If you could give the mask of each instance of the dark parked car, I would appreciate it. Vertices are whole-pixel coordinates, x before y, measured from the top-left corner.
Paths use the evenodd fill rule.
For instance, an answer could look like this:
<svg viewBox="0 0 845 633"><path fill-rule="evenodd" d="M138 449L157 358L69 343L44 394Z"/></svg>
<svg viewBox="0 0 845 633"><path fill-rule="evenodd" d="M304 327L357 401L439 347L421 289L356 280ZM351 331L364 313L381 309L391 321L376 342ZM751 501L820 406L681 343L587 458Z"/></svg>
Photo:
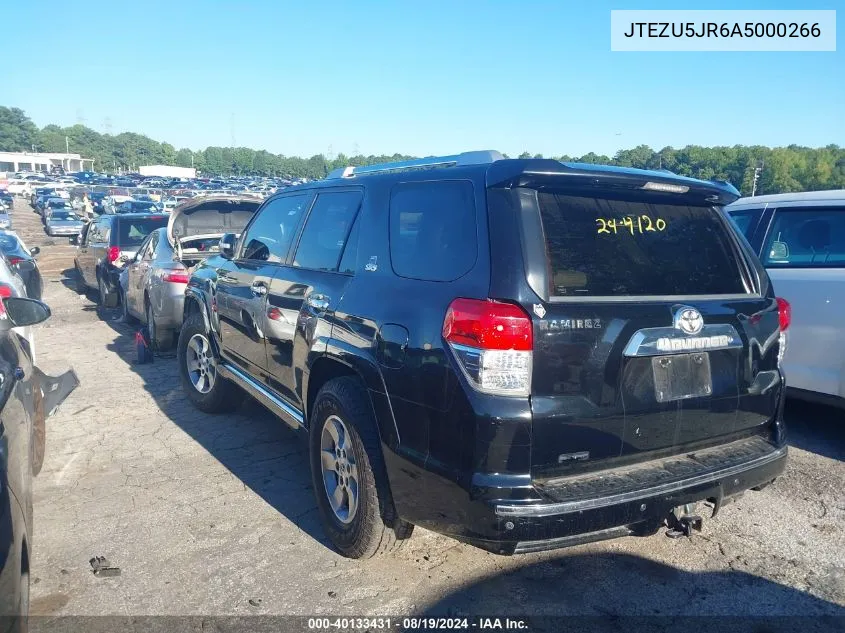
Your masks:
<svg viewBox="0 0 845 633"><path fill-rule="evenodd" d="M119 299L119 275L126 262L134 258L140 245L150 232L167 225L168 215L136 214L104 214L85 226L79 237L75 265L80 292L85 292L89 288L97 288L99 293L99 303L105 307L117 307Z"/></svg>
<svg viewBox="0 0 845 633"><path fill-rule="evenodd" d="M104 198L109 194L105 192L96 191L91 193L89 197L91 201L94 213L97 214L101 214L104 212L103 203Z"/></svg>
<svg viewBox="0 0 845 633"><path fill-rule="evenodd" d="M28 351L27 341L12 328L29 326L45 321L50 314L48 306L36 300L0 294L0 342L0 461L0 589L0 625L9 625L13 631L25 631L29 607L30 563L32 559L33 512L32 499L33 478L41 469L45 452L46 419L79 383L72 370L58 377L47 376L35 366Z"/></svg>
<svg viewBox="0 0 845 633"><path fill-rule="evenodd" d="M624 535L649 535L667 523L677 534L701 527L694 504L709 501L714 514L730 496L771 483L784 469L787 453L782 415L783 376L779 367L789 320L787 303L777 300L765 270L719 209L739 196L728 183L701 181L664 172L568 163L542 159L511 160L491 151L337 171L324 180L290 188L267 199L239 238L229 234L221 238L221 254L196 267L187 287L178 356L183 389L198 408L213 413L237 407L242 391L252 395L292 427L307 432L313 485L325 533L346 557L368 557L402 542L417 524L498 553L531 552Z"/></svg>
<svg viewBox="0 0 845 633"><path fill-rule="evenodd" d="M0 249L5 257L12 271L20 277L24 283L28 298L41 299L43 290L43 281L35 258L40 252L40 248L36 246L29 250L15 233L0 231Z"/></svg>

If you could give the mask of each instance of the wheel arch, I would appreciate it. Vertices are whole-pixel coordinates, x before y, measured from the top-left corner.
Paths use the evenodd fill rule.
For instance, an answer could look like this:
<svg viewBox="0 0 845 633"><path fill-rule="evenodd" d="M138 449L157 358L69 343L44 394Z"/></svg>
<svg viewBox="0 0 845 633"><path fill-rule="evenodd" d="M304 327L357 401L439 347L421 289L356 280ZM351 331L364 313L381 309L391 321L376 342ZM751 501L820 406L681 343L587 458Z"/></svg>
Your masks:
<svg viewBox="0 0 845 633"><path fill-rule="evenodd" d="M372 361L357 355L346 354L342 356L330 353L314 354L307 364L308 370L303 377L303 415L306 425L310 427L310 414L319 391L329 380L344 376L356 377L365 389L375 417L377 429L382 442L395 449L399 442L398 430L389 401L385 393L383 379L377 366Z"/></svg>

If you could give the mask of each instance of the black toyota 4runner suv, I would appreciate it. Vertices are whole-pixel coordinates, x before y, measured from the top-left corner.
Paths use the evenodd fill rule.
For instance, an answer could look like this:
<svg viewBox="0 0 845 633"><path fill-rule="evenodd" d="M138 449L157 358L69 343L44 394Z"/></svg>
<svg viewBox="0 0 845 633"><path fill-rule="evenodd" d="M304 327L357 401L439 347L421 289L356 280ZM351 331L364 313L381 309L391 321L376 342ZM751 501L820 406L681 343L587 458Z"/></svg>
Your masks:
<svg viewBox="0 0 845 633"><path fill-rule="evenodd" d="M690 179L669 173L533 159L509 160L495 152L472 152L455 156L340 170L321 181L286 189L265 201L241 236L224 235L220 253L195 270L187 289L178 356L184 390L199 409L213 413L234 409L247 392L308 438L313 485L326 534L342 554L363 558L398 545L417 524L497 553L529 552L631 534L651 534L667 523L677 533L700 525L691 507L703 501L714 514L732 495L770 483L783 471L787 454L782 409L784 382L780 367L790 315L788 302L775 297L767 272L719 209L739 196L731 184Z"/></svg>

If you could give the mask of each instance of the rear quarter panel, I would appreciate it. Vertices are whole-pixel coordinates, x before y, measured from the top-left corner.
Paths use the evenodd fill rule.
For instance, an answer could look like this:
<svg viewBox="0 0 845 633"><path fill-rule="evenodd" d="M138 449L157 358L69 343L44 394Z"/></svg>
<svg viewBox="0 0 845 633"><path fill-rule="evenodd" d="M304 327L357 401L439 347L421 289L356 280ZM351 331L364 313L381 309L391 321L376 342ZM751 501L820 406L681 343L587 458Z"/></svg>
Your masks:
<svg viewBox="0 0 845 633"><path fill-rule="evenodd" d="M784 361L784 372L788 386L845 398L845 320L843 316L845 308L845 268L807 268L779 269L768 268L776 294L790 301L792 309L792 320L788 333L788 343Z"/></svg>

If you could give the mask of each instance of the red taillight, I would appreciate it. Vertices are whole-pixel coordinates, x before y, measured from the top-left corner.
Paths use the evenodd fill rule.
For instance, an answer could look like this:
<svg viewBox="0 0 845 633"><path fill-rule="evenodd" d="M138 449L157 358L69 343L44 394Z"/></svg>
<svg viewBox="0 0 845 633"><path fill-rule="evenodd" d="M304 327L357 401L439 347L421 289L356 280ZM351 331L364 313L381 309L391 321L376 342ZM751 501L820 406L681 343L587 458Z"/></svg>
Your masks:
<svg viewBox="0 0 845 633"><path fill-rule="evenodd" d="M12 289L9 285L4 283L0 283L0 298L4 299L12 296ZM0 300L0 319L7 319L6 310L2 300Z"/></svg>
<svg viewBox="0 0 845 633"><path fill-rule="evenodd" d="M480 300L459 298L453 301L448 308L443 327L443 337L451 343L491 350L508 350L531 351L533 347L533 335L531 319L523 309L516 305L488 300Z"/></svg>
<svg viewBox="0 0 845 633"><path fill-rule="evenodd" d="M117 261L120 255L120 250L118 246L114 246L109 248L108 253L108 260L111 264Z"/></svg>
<svg viewBox="0 0 845 633"><path fill-rule="evenodd" d="M161 279L166 282L185 284L187 284L189 280L189 273L182 271L164 271L161 275Z"/></svg>
<svg viewBox="0 0 845 633"><path fill-rule="evenodd" d="M23 261L23 259L19 257L9 257L8 260L10 265L15 265Z"/></svg>
<svg viewBox="0 0 845 633"><path fill-rule="evenodd" d="M461 299L453 300L447 311L442 332L463 372L474 388L487 393L514 396L526 396L530 394L533 359L533 334L531 317L518 305L489 300Z"/></svg>
<svg viewBox="0 0 845 633"><path fill-rule="evenodd" d="M778 297L777 300L780 331L786 331L791 323L791 306L789 302L782 298Z"/></svg>

